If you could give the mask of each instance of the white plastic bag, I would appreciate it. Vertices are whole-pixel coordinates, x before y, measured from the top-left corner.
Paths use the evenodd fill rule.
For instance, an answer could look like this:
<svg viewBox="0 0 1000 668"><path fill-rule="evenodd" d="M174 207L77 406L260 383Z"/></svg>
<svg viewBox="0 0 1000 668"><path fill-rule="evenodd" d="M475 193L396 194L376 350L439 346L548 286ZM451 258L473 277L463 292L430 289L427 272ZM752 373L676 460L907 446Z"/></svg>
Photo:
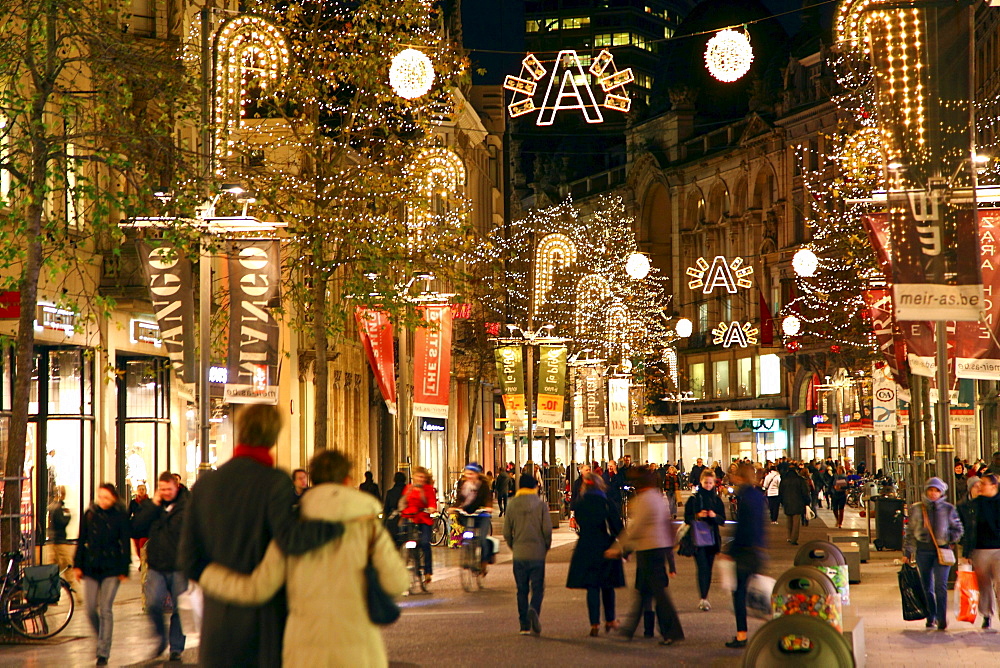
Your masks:
<svg viewBox="0 0 1000 668"><path fill-rule="evenodd" d="M190 609L194 620L195 630L200 632L203 616L204 603L203 600L203 591L197 583L189 581L189 586L187 590L179 596L177 601L178 609Z"/></svg>
<svg viewBox="0 0 1000 668"><path fill-rule="evenodd" d="M724 590L733 591L736 589L736 562L727 556L719 555L715 561L715 565L720 583L720 585Z"/></svg>
<svg viewBox="0 0 1000 668"><path fill-rule="evenodd" d="M756 574L750 577L748 584L747 601L747 611L750 616L768 620L774 617L771 598L777 581L773 578L764 575Z"/></svg>

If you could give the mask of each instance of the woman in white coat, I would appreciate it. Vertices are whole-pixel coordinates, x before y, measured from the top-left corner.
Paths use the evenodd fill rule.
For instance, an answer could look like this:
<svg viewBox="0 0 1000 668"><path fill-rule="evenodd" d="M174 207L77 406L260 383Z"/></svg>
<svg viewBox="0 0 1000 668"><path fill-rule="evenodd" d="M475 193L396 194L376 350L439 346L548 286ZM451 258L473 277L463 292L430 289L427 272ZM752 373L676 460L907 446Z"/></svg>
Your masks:
<svg viewBox="0 0 1000 668"><path fill-rule="evenodd" d="M310 464L310 477L315 485L300 499L301 518L345 523L343 537L300 556L286 557L272 541L263 560L250 575L241 574L214 563L205 568L199 584L212 596L234 604L257 605L269 600L284 584L287 588L289 615L283 641L283 665L379 667L388 665L384 642L379 629L368 618L364 572L369 559L377 571L382 588L393 596L401 595L409 587L409 576L403 561L378 517L380 503L371 495L353 488L349 475L351 464L341 452L326 449L314 456Z"/></svg>

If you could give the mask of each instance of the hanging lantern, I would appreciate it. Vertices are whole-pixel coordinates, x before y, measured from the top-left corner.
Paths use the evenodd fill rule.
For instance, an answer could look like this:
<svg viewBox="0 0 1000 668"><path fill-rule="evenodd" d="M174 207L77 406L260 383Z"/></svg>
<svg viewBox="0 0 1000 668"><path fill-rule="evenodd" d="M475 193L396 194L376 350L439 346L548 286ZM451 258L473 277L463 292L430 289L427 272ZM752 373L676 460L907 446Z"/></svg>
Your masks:
<svg viewBox="0 0 1000 668"><path fill-rule="evenodd" d="M748 33L725 28L714 35L707 43L705 54L706 66L712 76L723 82L733 82L741 78L748 72L753 61L754 56Z"/></svg>
<svg viewBox="0 0 1000 668"><path fill-rule="evenodd" d="M423 96L431 89L434 79L433 63L427 55L415 49L408 48L393 57L389 73L390 84L395 93L403 98L412 100Z"/></svg>
<svg viewBox="0 0 1000 668"><path fill-rule="evenodd" d="M792 265L796 274L801 277L810 277L814 275L818 267L818 258L812 250L808 248L801 248L795 252L792 261Z"/></svg>
<svg viewBox="0 0 1000 668"><path fill-rule="evenodd" d="M801 321L796 315L787 315L782 322L782 330L785 335L789 337L797 336L801 330Z"/></svg>
<svg viewBox="0 0 1000 668"><path fill-rule="evenodd" d="M651 266L649 258L644 254L636 252L628 256L625 267L626 274L634 279L639 280L646 278L650 272Z"/></svg>

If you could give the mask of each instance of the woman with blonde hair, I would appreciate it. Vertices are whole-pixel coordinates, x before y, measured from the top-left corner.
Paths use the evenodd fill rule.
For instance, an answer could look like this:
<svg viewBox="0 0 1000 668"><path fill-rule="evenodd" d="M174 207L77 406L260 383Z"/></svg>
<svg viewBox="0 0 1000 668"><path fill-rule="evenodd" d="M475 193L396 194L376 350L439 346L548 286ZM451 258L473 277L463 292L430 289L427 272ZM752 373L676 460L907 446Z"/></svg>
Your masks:
<svg viewBox="0 0 1000 668"><path fill-rule="evenodd" d="M418 467L414 469L412 482L404 488L399 505L401 516L404 522L408 522L415 526L419 532L417 541L422 553L421 567L424 585L431 583L433 573L432 554L432 534L433 520L430 513L437 511L436 491L433 485L433 479L429 470L424 467Z"/></svg>

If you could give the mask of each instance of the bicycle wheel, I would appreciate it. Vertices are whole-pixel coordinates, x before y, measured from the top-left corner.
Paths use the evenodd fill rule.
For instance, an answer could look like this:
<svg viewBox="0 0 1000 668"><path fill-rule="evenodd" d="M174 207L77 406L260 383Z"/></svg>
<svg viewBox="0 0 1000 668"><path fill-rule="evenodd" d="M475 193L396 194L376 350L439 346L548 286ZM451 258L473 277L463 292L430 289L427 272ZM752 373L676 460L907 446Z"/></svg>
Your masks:
<svg viewBox="0 0 1000 668"><path fill-rule="evenodd" d="M12 627L18 634L30 639L44 639L53 637L67 626L73 615L75 605L70 585L64 580L60 580L60 598L56 603L46 604L32 603L28 601L25 590L19 584L4 598L4 609Z"/></svg>
<svg viewBox="0 0 1000 668"><path fill-rule="evenodd" d="M435 546L439 546L443 544L448 532L447 521L440 515L436 517L432 526L432 532L431 543Z"/></svg>

